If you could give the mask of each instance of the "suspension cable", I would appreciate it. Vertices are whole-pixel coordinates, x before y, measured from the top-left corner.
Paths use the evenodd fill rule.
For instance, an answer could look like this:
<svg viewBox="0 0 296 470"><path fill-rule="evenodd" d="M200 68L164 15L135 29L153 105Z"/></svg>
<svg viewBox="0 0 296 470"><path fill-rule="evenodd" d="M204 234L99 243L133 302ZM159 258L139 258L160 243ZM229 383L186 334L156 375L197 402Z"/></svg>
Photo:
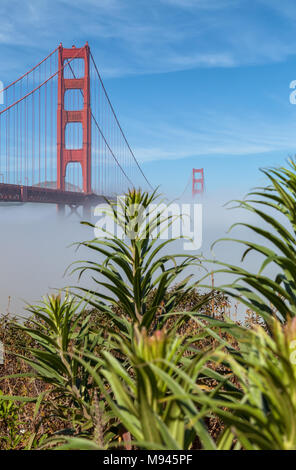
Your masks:
<svg viewBox="0 0 296 470"><path fill-rule="evenodd" d="M60 70L58 70L47 79L35 88L21 98L4 109L5 110L0 111L0 115L12 108L14 106L21 102L28 97L37 91L44 85L46 84L53 78L57 75L58 75L59 71L64 69L67 65L77 57L80 51L78 51L76 55L72 58L71 58L64 63Z"/></svg>
<svg viewBox="0 0 296 470"><path fill-rule="evenodd" d="M0 90L0 94L2 93L17 83L31 73L37 68L54 54L58 49L58 47L53 51L46 57L35 66L31 69L16 80L4 88Z"/></svg>
<svg viewBox="0 0 296 470"><path fill-rule="evenodd" d="M101 84L104 91L106 97L108 101L114 117L116 121L122 135L126 143L135 162L138 168L146 181L152 190L154 189L153 187L148 180L141 168L131 148L123 131L113 107L106 90L99 72L96 64L92 55L91 51L90 50L90 55L94 66Z"/></svg>
<svg viewBox="0 0 296 470"><path fill-rule="evenodd" d="M91 110L91 115L95 123L98 130L111 154L120 168L123 173L127 179L131 184L133 187L133 183L128 176L122 167L108 143L99 125L92 112ZM68 64L72 73L74 78L76 79L76 76L71 66L71 64ZM83 93L81 89L80 88L80 92L82 95L83 97Z"/></svg>

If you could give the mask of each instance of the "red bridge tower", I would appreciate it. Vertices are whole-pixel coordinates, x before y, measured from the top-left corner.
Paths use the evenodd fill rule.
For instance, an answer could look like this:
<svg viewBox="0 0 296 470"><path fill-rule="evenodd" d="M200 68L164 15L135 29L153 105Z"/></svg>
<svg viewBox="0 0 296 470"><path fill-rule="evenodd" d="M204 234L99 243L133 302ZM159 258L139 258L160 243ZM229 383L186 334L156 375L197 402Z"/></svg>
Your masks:
<svg viewBox="0 0 296 470"><path fill-rule="evenodd" d="M203 168L201 169L193 169L192 180L192 194L193 198L196 194L203 194L204 190L204 170ZM199 174L199 176L197 179L196 174Z"/></svg>
<svg viewBox="0 0 296 470"><path fill-rule="evenodd" d="M77 48L74 46L70 49L63 48L61 43L59 47L58 82L58 99L57 122L57 189L65 191L65 181L67 165L72 162L76 162L80 163L82 169L83 189L83 193L91 193L91 117L90 94L90 52L88 42L83 48ZM81 123L83 130L83 144L81 149L66 149L65 140L65 132L67 123ZM79 110L65 110L64 106L65 96L65 91L71 89L82 90L84 100L83 109ZM67 67L67 59L84 59L84 78L64 78L64 68Z"/></svg>

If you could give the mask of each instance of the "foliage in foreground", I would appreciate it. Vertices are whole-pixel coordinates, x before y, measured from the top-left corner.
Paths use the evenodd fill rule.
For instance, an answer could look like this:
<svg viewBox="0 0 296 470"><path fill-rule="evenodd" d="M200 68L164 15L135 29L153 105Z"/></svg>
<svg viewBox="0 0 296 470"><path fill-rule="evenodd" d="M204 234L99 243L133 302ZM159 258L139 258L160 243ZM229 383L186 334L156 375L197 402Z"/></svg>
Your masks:
<svg viewBox="0 0 296 470"><path fill-rule="evenodd" d="M125 237L119 235L110 237L108 232L103 232L103 236L80 244L88 248L93 255L91 259L78 262L79 266L75 268L74 272L78 271L80 279L84 273L89 273L97 287L96 291L81 287L82 296L88 295L88 304L109 316L110 320L129 335L131 331L126 328L127 324L123 322L115 315L111 307L120 305L125 317L129 319L131 324L136 324L149 330L157 317L161 328L162 318L159 314L172 312L175 307L189 293L193 291L197 283L190 283L194 276L188 273L189 268L201 269L200 261L197 256L178 254L165 254L165 249L175 242L178 238L170 238L162 242L161 233L172 225L175 217L166 215L166 209L158 201L159 197L155 192L150 195L141 191L131 190L124 198L111 205L107 214ZM201 303L192 306L192 310L197 309L211 297L211 292ZM148 302L153 290L153 301ZM102 256L104 261L99 261ZM108 291L103 294L103 289Z"/></svg>
<svg viewBox="0 0 296 470"><path fill-rule="evenodd" d="M275 169L261 170L270 182L269 186L252 191L244 201L236 201L239 207L244 209L259 217L259 224L235 223L231 228L238 226L245 227L258 236L262 243L230 238L223 238L217 241L228 241L241 244L245 249L241 261L243 262L246 256L252 252L263 259L257 273L250 272L243 268L241 262L239 266L223 263L219 263L222 267L218 272L235 276L235 282L220 287L226 293L243 302L247 307L261 316L267 324L275 313L281 322L285 323L289 317L296 317L296 160L289 159L289 166ZM274 277L264 274L269 265L275 273Z"/></svg>
<svg viewBox="0 0 296 470"><path fill-rule="evenodd" d="M261 325L256 325L251 329L233 324L228 326L231 330L231 334L239 346L239 351L223 340L225 348L216 352L215 361L221 361L232 373L239 385L242 395L238 396L232 393L223 394L222 400L216 396L210 398L206 397L204 403L210 407L211 411L219 416L225 425L225 429L220 438L220 446L224 447L227 443L231 443L236 439L236 446L248 450L296 450L296 324L295 319L289 320L284 327L278 319L274 318L270 320L271 335Z"/></svg>
<svg viewBox="0 0 296 470"><path fill-rule="evenodd" d="M28 364L27 378L47 385L43 391L33 397L2 395L0 401L4 415L9 407L16 411L12 403L21 403L25 406L33 406L34 419L42 412L53 414L68 426L40 442L39 426L27 444L26 448L103 449L116 447L162 449L296 449L296 388L295 261L296 166L291 162L292 169L272 170L266 173L273 186L257 193L259 200L243 202L243 207L253 211L272 227L274 233L251 225L247 226L275 246L275 251L263 245L239 241L247 246L245 254L253 250L266 257L257 276L239 267L224 265L222 271L238 275L235 283L222 288L235 297L242 296L242 301L253 311L265 319L266 325L246 328L227 319L221 321L205 315L206 305L214 297L214 291L195 299L185 313L176 311L196 287L187 277L177 284L172 294L170 290L179 275L200 262L193 257L168 256L159 254L165 244L148 236L158 223L171 224L170 219L156 217L147 225L135 208L135 203L146 208L155 197L136 191L130 191L123 207L112 207L113 218L121 225L127 239L96 239L83 245L105 257L103 262L90 260L79 266L80 275L90 270L99 290L81 289L86 305L97 308L97 322L91 321L91 314L71 297L50 297L41 306L32 308L33 317L30 326L24 325L20 330L31 340L25 354L19 354L19 360ZM267 213L256 208L251 203L263 204L281 213L290 222L291 231ZM280 270L274 280L262 275L262 270L271 262ZM209 433L209 423L214 419L220 423L218 436ZM131 226L136 236L131 238ZM107 294L101 292L102 287L108 290ZM15 445L12 434L11 449Z"/></svg>

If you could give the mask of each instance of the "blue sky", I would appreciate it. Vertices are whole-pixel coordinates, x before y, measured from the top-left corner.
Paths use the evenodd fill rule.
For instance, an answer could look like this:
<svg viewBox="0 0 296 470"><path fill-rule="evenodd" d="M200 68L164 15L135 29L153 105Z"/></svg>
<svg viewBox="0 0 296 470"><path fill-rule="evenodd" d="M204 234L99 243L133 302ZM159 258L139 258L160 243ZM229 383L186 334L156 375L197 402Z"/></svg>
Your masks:
<svg viewBox="0 0 296 470"><path fill-rule="evenodd" d="M289 83L296 78L296 49L295 40L296 2L291 0L174 0L43 0L33 1L1 0L0 7L0 79L7 84L41 59L61 42L67 47L83 45L88 40L110 96L129 141L151 182L155 185L161 184L164 190L175 197L181 193L188 182L192 167L205 167L207 192L225 194L238 192L238 196L254 185L263 182L257 167L279 164L289 155L296 153L296 107L289 102Z"/></svg>

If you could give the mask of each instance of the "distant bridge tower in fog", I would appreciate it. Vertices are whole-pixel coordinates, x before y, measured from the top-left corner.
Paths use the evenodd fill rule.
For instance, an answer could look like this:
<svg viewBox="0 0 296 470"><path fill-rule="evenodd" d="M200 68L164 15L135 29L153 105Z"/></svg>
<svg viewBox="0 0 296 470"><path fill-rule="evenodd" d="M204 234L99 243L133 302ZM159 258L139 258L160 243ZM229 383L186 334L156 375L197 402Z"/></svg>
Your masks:
<svg viewBox="0 0 296 470"><path fill-rule="evenodd" d="M198 194L203 194L204 190L204 168L198 169L193 168L192 177L192 197L193 197Z"/></svg>

